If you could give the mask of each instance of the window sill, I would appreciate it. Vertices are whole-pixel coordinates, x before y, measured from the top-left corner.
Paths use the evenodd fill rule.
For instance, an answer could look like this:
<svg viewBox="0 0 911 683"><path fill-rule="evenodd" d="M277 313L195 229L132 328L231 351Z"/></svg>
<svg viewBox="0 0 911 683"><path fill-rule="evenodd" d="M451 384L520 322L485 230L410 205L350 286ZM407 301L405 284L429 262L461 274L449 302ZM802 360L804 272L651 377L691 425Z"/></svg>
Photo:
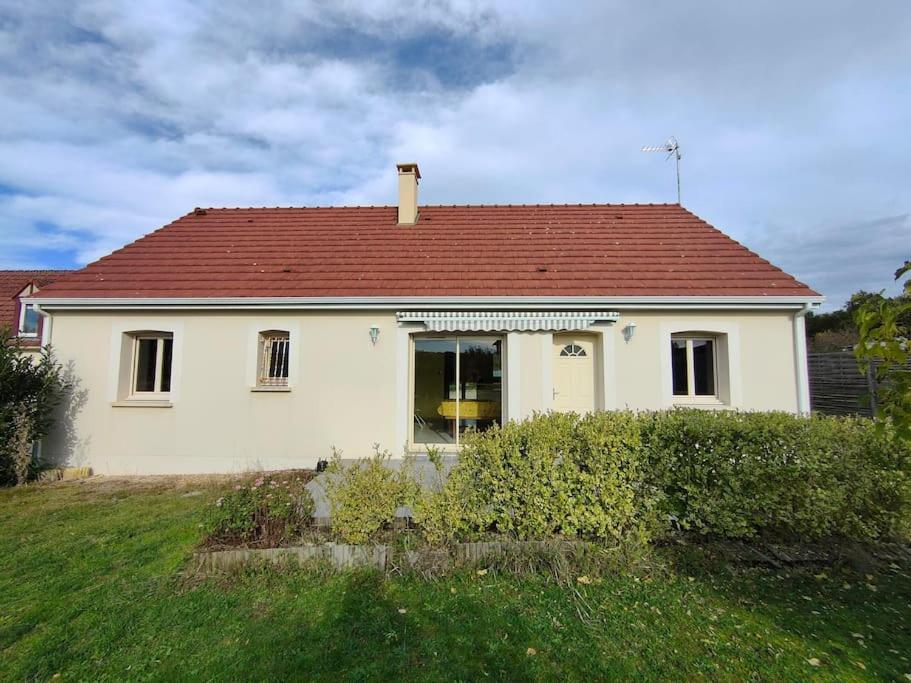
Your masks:
<svg viewBox="0 0 911 683"><path fill-rule="evenodd" d="M407 447L408 453L412 455L419 455L426 454L430 448L432 448L442 453L449 454L458 454L462 446L453 443L437 444L427 444L409 443Z"/></svg>
<svg viewBox="0 0 911 683"><path fill-rule="evenodd" d="M112 407L147 408L169 408L173 407L173 403L168 400L154 400L132 399L125 400L112 402Z"/></svg>
<svg viewBox="0 0 911 683"><path fill-rule="evenodd" d="M673 407L716 408L728 408L728 404L716 398L710 397L699 397L693 398L675 397L672 403Z"/></svg>
<svg viewBox="0 0 911 683"><path fill-rule="evenodd" d="M291 391L293 389L289 386L257 386L250 389L251 392L260 393L286 393Z"/></svg>

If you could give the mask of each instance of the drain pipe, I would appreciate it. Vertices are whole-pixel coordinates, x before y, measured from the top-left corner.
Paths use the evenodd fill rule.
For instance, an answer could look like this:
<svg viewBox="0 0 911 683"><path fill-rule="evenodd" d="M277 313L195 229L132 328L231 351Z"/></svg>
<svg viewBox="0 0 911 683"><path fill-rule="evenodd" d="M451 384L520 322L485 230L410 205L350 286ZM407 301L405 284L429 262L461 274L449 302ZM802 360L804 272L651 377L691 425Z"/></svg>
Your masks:
<svg viewBox="0 0 911 683"><path fill-rule="evenodd" d="M797 412L801 415L810 415L810 400L808 370L805 319L806 314L813 308L815 304L807 303L793 315L793 323L797 396Z"/></svg>
<svg viewBox="0 0 911 683"><path fill-rule="evenodd" d="M35 304L34 307L35 311L43 318L42 323L41 346L45 347L49 345L51 340L52 326L52 318L50 314L42 308L40 304Z"/></svg>

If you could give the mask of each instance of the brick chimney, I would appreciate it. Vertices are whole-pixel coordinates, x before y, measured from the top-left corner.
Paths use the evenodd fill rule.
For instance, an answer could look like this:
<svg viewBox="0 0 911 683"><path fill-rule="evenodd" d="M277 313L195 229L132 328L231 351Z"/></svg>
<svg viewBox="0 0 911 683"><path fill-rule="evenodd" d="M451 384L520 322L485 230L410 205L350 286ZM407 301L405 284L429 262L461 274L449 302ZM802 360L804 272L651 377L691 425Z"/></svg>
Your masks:
<svg viewBox="0 0 911 683"><path fill-rule="evenodd" d="M415 225L418 219L418 206L417 202L418 192L418 184L420 177L420 172L416 163L399 163L397 166L399 183L398 188L398 225Z"/></svg>

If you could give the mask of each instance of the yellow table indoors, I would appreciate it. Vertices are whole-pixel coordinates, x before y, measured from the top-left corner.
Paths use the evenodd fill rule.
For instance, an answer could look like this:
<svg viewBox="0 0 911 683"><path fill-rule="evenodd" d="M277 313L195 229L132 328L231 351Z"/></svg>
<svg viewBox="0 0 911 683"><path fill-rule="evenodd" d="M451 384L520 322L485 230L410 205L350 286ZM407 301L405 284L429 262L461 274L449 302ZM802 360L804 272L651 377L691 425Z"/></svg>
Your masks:
<svg viewBox="0 0 911 683"><path fill-rule="evenodd" d="M473 400L466 399L458 401L458 419L472 419L487 420L500 418L500 403L495 401ZM457 400L443 400L437 410L438 414L451 421L452 433L455 434L455 423L457 415Z"/></svg>

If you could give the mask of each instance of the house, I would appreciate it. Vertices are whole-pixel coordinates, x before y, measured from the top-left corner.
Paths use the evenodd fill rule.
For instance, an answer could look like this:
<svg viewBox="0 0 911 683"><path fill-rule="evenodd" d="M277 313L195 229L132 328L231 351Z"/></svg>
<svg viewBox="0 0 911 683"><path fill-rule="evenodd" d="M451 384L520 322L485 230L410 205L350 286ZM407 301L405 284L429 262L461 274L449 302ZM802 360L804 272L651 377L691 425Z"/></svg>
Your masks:
<svg viewBox="0 0 911 683"><path fill-rule="evenodd" d="M34 304L23 301L28 297L37 294L40 289L69 272L64 270L0 270L0 331L5 330L10 339L16 340L23 351L29 353L38 353L44 323Z"/></svg>
<svg viewBox="0 0 911 683"><path fill-rule="evenodd" d="M44 453L107 473L202 473L254 468L311 467L335 446L348 457L368 454L374 443L399 454L403 447L421 452L430 444L454 452L465 431L550 410L662 409L678 405L807 413L809 407L803 315L823 298L679 205L574 205L420 206L416 200L420 175L417 164L398 165L399 206L324 208L200 208L46 288L30 300L53 322L43 332L64 362L71 362L88 396L75 424L78 452L65 452L62 439L51 440Z"/></svg>

